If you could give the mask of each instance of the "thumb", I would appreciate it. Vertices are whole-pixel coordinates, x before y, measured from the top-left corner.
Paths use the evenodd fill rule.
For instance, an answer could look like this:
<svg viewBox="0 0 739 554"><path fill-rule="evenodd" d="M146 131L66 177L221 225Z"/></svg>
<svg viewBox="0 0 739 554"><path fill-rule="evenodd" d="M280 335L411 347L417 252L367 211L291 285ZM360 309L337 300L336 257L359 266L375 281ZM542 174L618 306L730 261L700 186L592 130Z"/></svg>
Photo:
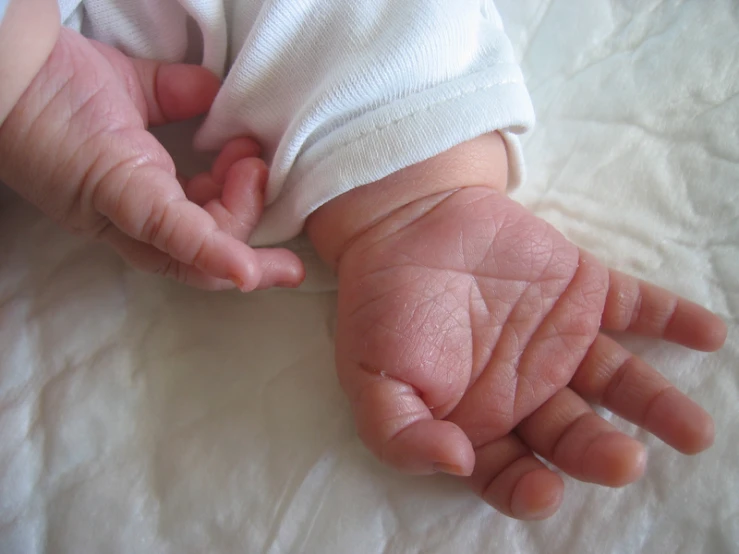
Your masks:
<svg viewBox="0 0 739 554"><path fill-rule="evenodd" d="M187 119L201 115L208 111L220 88L220 82L217 76L201 66L186 64L171 64L142 59L130 58L108 45L91 41L96 49L117 69L142 117L148 125L155 126Z"/></svg>
<svg viewBox="0 0 739 554"><path fill-rule="evenodd" d="M461 429L452 422L434 419L433 415L415 387L384 372L358 364L347 363L339 348L337 352L337 366L340 382L351 401L358 433L365 445L384 463L405 473L423 475L440 471L459 476L468 476L472 473L475 462L475 454L469 439ZM337 336L336 344L341 344Z"/></svg>

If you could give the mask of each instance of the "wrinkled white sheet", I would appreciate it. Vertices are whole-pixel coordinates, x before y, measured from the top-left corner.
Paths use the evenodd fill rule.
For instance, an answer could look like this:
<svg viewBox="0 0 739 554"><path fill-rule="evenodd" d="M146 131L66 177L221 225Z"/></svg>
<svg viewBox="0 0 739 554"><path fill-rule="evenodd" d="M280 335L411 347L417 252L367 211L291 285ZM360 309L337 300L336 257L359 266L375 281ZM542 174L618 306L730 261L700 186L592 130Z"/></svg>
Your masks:
<svg viewBox="0 0 739 554"><path fill-rule="evenodd" d="M716 355L696 354L675 346L628 340L631 345L715 415L718 433L715 446L703 455L686 459L644 433L650 456L648 474L640 484L617 491L566 481L567 495L559 515L543 523L523 524L495 514L452 478L404 478L378 465L355 438L348 408L333 376L331 335L335 297L332 293L203 294L131 272L105 249L69 237L3 191L0 207L0 553L51 553L484 553L739 553L739 250L739 5L736 1L578 0L499 0L499 5L522 60L538 111L539 125L524 142L529 164L529 184L515 196L608 263L669 287L715 310L729 321L729 344Z"/></svg>

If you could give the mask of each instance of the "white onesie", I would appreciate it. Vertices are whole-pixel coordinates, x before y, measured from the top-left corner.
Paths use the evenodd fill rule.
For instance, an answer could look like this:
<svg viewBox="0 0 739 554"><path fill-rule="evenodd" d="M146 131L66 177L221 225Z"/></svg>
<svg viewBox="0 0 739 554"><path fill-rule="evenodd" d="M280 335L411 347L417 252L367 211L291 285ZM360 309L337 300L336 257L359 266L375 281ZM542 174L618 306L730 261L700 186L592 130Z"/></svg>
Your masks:
<svg viewBox="0 0 739 554"><path fill-rule="evenodd" d="M511 187L522 179L522 160L516 135L533 125L533 111L524 81L492 0L59 0L64 23L133 56L200 63L225 78L224 85L196 138L198 148L217 149L231 138L246 135L261 141L270 170L266 211L251 243L258 245L277 243L298 235L309 213L339 194L381 178L489 131L500 130L508 145Z"/></svg>

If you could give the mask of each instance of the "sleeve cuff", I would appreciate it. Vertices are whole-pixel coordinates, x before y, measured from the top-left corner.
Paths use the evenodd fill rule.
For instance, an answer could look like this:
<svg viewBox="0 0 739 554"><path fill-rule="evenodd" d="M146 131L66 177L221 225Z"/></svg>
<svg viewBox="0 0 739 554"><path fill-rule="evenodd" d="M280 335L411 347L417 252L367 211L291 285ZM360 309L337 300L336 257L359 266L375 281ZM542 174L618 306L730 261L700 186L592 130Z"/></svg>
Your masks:
<svg viewBox="0 0 739 554"><path fill-rule="evenodd" d="M254 245L272 244L286 240L300 233L306 218L320 206L349 190L381 179L399 170L437 155L459 144L489 132L500 131L507 144L509 168L509 190L518 186L524 178L523 156L517 135L529 129L534 124L534 111L519 68L516 64L497 64L491 68L420 92L369 112L347 123L312 145L299 157L286 182L279 201L268 207L253 238Z"/></svg>

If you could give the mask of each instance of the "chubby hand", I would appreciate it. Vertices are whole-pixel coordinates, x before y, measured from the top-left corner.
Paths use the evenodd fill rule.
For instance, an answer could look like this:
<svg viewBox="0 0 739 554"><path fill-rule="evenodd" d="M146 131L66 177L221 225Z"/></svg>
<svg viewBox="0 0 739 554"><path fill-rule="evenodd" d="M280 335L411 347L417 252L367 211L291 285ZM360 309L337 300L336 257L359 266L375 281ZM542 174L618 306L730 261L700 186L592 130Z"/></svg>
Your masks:
<svg viewBox="0 0 739 554"><path fill-rule="evenodd" d="M338 256L339 295L336 352L339 379L352 404L360 437L380 460L402 471L419 475L440 471L464 477L475 491L501 512L522 519L542 519L557 511L563 492L563 480L536 458L535 453L578 480L619 487L640 478L647 458L642 444L620 432L593 411L590 404L599 404L654 434L683 453L697 453L712 444L714 429L710 416L651 367L616 342L603 331L626 331L707 351L721 347L727 331L720 319L706 310L663 289L607 268L516 202L490 187L467 186L423 196L380 217L350 239ZM434 171L417 170L416 177L433 179Z"/></svg>
<svg viewBox="0 0 739 554"><path fill-rule="evenodd" d="M178 180L173 161L147 127L190 118L208 110L219 88L219 79L201 67L177 64L169 65L129 58L113 48L92 41L64 28L48 60L0 128L0 178L64 227L76 233L105 240L136 267L176 278L190 285L208 289L238 288L245 291L273 286L298 286L305 272L297 256L283 249L253 249L245 244L261 214L267 167L257 158L259 147L249 139L235 139L224 147L210 173L197 176L190 181Z"/></svg>

